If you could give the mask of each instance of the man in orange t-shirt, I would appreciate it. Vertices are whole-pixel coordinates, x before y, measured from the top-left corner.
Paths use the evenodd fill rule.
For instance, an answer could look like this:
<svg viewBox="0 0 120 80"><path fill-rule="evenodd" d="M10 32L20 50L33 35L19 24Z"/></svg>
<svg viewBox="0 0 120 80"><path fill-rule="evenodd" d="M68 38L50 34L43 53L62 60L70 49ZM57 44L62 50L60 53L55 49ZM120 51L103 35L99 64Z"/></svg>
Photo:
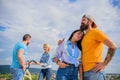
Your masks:
<svg viewBox="0 0 120 80"><path fill-rule="evenodd" d="M80 29L85 31L85 35L83 39L81 44L82 48L82 60L84 75L84 80L105 80L105 76L103 72L104 69L108 64L114 55L117 48L117 45L110 40L102 31L98 29L92 16L88 15L84 15L82 18ZM105 44L108 48L107 56L106 56L105 60L102 60L102 55L103 47Z"/></svg>

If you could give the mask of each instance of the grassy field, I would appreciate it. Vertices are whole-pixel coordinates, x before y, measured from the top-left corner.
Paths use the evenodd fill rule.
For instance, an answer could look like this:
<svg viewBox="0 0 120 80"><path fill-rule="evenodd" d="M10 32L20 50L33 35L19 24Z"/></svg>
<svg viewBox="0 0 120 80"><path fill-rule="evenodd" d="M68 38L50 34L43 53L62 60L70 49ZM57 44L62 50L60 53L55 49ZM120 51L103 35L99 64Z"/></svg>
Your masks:
<svg viewBox="0 0 120 80"><path fill-rule="evenodd" d="M0 74L0 80L11 80L11 76L12 78L11 74ZM33 74L32 76L32 80L37 80L38 78L38 74ZM28 80L25 76L25 79L23 80Z"/></svg>
<svg viewBox="0 0 120 80"><path fill-rule="evenodd" d="M11 80L11 74L0 74L0 80Z"/></svg>
<svg viewBox="0 0 120 80"><path fill-rule="evenodd" d="M0 74L0 80L11 80L12 79L12 75L10 74ZM38 80L38 74L32 74L32 80ZM30 80L28 79L27 79L25 76L24 80ZM51 80L56 80L52 78L51 78Z"/></svg>
<svg viewBox="0 0 120 80"><path fill-rule="evenodd" d="M113 75L108 75L106 76L107 80L120 80L120 75L116 75L112 74ZM11 80L11 74L0 74L0 80ZM38 74L32 74L32 80L37 80L38 78ZM51 80L56 80L53 78L51 78ZM25 78L25 80L30 80L26 78Z"/></svg>

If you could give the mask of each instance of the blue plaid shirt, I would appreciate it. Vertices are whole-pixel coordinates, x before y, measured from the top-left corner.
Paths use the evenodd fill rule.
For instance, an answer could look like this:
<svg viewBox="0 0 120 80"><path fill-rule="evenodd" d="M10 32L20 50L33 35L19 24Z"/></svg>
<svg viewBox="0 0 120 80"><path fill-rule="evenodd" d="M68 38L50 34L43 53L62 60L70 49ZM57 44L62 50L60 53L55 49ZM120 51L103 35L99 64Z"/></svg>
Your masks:
<svg viewBox="0 0 120 80"><path fill-rule="evenodd" d="M51 59L50 54L48 53L43 53L40 60L40 63L44 63L43 64L45 67L49 65L50 65Z"/></svg>

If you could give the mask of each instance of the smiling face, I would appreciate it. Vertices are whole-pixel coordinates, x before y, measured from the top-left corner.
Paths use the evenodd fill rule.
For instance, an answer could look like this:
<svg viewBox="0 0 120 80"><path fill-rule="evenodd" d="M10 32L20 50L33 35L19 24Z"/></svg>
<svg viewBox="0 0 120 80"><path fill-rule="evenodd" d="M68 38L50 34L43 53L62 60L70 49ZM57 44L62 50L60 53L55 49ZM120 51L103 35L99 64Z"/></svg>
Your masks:
<svg viewBox="0 0 120 80"><path fill-rule="evenodd" d="M83 34L83 32L79 31L78 31L74 33L72 39L73 40L76 42L80 40L82 38Z"/></svg>
<svg viewBox="0 0 120 80"><path fill-rule="evenodd" d="M47 52L48 52L48 47L47 46L43 46L44 51Z"/></svg>
<svg viewBox="0 0 120 80"><path fill-rule="evenodd" d="M44 44L43 47L43 49L45 53L49 53L50 51L50 46L48 44Z"/></svg>

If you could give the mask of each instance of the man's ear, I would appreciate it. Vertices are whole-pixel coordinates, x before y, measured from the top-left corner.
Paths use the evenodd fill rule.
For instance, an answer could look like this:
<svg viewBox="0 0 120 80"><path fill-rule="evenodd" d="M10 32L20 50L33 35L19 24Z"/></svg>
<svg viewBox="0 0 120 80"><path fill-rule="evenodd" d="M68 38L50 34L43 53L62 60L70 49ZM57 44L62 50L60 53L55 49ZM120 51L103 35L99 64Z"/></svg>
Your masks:
<svg viewBox="0 0 120 80"><path fill-rule="evenodd" d="M93 21L89 20L88 24L91 25L92 25Z"/></svg>

